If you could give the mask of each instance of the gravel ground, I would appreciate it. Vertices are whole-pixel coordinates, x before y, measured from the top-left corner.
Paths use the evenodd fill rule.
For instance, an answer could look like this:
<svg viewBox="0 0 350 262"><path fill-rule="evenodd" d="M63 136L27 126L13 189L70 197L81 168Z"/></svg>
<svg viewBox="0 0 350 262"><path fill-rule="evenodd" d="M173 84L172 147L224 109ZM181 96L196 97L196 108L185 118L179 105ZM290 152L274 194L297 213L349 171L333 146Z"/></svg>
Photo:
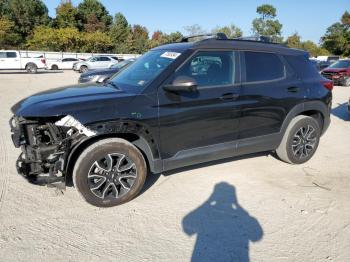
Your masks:
<svg viewBox="0 0 350 262"><path fill-rule="evenodd" d="M34 75L23 73L2 73L0 80L0 261L188 261L192 259L196 261L350 261L350 117L346 111L346 102L350 95L350 88L335 86L331 127L322 138L318 151L312 160L304 165L294 166L283 163L267 153L233 159L148 177L145 189L141 195L129 203L115 208L99 209L83 202L73 188L69 188L62 194L52 188L31 185L15 173L15 161L19 153L12 145L8 123L11 114L9 108L18 100L38 91L78 82L78 74L73 72L44 72Z"/></svg>

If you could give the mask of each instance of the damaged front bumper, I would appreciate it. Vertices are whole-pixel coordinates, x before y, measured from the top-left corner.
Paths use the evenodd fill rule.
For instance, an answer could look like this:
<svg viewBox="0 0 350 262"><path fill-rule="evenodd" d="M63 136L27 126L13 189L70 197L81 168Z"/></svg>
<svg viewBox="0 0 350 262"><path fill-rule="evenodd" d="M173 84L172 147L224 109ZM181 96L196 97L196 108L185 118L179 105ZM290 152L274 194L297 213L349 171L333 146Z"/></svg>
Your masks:
<svg viewBox="0 0 350 262"><path fill-rule="evenodd" d="M72 148L85 137L94 135L95 133L82 125L79 121L70 116L66 116L62 118L28 119L15 116L10 119L10 124L12 135L11 135L13 143L16 148L20 148L22 152L16 162L17 172L25 178L31 183L43 185L44 184L65 183L65 169L67 160Z"/></svg>

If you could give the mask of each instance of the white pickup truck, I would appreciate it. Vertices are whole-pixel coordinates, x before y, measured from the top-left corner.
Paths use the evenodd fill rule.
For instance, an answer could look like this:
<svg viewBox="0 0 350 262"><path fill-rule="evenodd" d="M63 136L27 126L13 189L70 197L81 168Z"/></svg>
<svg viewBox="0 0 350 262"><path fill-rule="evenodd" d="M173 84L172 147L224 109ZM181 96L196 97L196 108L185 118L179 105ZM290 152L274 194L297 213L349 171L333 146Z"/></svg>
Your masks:
<svg viewBox="0 0 350 262"><path fill-rule="evenodd" d="M33 58L25 57L20 53L22 52L11 50L0 50L0 70L25 70L29 73L36 73L38 69L46 69L46 60L42 58Z"/></svg>

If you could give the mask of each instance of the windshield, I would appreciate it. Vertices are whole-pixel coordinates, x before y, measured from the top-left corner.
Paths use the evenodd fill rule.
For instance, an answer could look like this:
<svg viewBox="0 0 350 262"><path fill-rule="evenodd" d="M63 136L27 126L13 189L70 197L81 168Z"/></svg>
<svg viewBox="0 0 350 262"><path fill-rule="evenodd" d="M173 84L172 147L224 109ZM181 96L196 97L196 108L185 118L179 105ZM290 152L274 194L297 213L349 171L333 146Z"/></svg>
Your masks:
<svg viewBox="0 0 350 262"><path fill-rule="evenodd" d="M349 68L350 66L350 60L340 60L342 61L338 61L333 64L328 67L330 68Z"/></svg>
<svg viewBox="0 0 350 262"><path fill-rule="evenodd" d="M150 51L145 54L139 58L133 63L117 74L109 81L113 82L117 86L121 88L132 88L143 89L151 82L173 62L180 54L176 52L169 52L162 50L157 50L153 51Z"/></svg>
<svg viewBox="0 0 350 262"><path fill-rule="evenodd" d="M133 61L134 60L126 60L122 61L118 63L111 66L111 68L113 68L120 69L124 67Z"/></svg>

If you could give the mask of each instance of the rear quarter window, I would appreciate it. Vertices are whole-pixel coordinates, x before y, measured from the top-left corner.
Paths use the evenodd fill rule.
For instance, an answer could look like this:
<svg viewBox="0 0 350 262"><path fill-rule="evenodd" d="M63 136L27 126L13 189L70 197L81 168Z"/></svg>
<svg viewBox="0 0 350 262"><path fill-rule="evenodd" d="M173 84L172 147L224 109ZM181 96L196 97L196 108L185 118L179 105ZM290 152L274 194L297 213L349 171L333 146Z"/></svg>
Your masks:
<svg viewBox="0 0 350 262"><path fill-rule="evenodd" d="M272 53L256 52L245 51L244 53L246 77L246 82L256 82L269 81L273 81L281 79L285 77L285 67L278 55Z"/></svg>
<svg viewBox="0 0 350 262"><path fill-rule="evenodd" d="M320 77L320 76L316 68L308 58L302 55L295 56L289 55L285 55L284 57L289 65L290 65L300 78L305 79L309 78Z"/></svg>

